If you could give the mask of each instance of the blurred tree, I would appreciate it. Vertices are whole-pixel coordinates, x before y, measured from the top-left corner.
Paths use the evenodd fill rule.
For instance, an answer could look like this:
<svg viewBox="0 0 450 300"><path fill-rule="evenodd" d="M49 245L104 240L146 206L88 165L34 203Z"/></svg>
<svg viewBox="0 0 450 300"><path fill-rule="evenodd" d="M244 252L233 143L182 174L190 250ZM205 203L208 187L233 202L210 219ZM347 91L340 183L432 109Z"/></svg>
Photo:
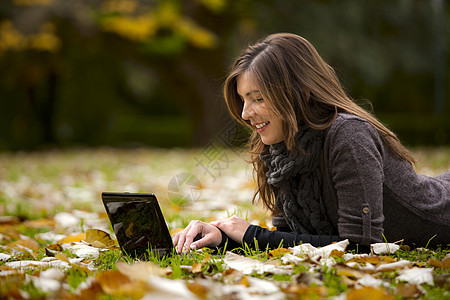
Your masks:
<svg viewBox="0 0 450 300"><path fill-rule="evenodd" d="M328 62L337 69L342 81L353 97L369 99L374 104L376 114L410 144L431 143L450 143L450 136L449 73L450 11L446 1L437 0L425 1L402 0L390 1L365 1L343 0L312 1L302 0L297 1L265 0L254 3L251 10L259 32L292 31L304 36L313 43Z"/></svg>
<svg viewBox="0 0 450 300"><path fill-rule="evenodd" d="M325 0L318 1L252 0L233 1L225 0L11 0L0 2L0 117L3 121L0 127L0 149L32 148L41 144L117 144L136 141L161 146L206 145L229 121L221 96L221 87L228 66L246 44L269 33L284 31L297 33L308 38L331 65L336 68L352 97L372 99L378 116L410 143L450 143L448 66L449 62L449 7L443 0L420 1L408 0L383 1ZM193 139L188 138L193 131Z"/></svg>
<svg viewBox="0 0 450 300"><path fill-rule="evenodd" d="M2 69L3 97L16 99L22 103L1 104L13 114L5 114L7 121L13 128L9 137L21 141L18 146L32 146L38 143L59 143L63 139L94 144L97 137L126 110L131 115L140 113L154 115L162 111L152 111L156 102L172 101L178 106L168 105L165 113L177 116L183 112L188 114L194 125L193 145L205 145L228 122L223 103L219 99L221 82L227 63L223 45L232 31L232 25L225 9L227 4L224 0L170 1L99 0L95 1L31 0L14 0L0 4L0 65ZM147 78L147 82L138 76L139 71ZM133 77L141 81L133 84ZM189 121L178 125L189 126Z"/></svg>

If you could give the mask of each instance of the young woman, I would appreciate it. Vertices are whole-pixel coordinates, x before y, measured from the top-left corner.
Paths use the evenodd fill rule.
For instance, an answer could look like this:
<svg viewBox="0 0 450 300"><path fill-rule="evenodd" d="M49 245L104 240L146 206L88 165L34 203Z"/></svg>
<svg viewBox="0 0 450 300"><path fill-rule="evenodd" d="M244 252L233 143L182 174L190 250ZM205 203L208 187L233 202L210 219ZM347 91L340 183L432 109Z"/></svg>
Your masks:
<svg viewBox="0 0 450 300"><path fill-rule="evenodd" d="M231 115L241 123L251 128L253 133L249 144L257 181L257 189L253 201L260 199L273 214L273 224L278 230L272 231L253 225L237 216L209 223L194 220L182 231L174 236L174 243L178 252L184 250L221 246L228 240L228 249L246 243L252 246L257 241L260 248L286 246L302 243L310 243L315 246L323 246L346 238L354 245L366 246L375 242L404 240L404 244L412 246L447 246L450 241L450 170L434 178L416 174L412 166L414 159L393 133L346 95L334 71L320 56L308 41L298 35L281 33L269 36L259 43L248 47L235 62L224 86L224 96Z"/></svg>

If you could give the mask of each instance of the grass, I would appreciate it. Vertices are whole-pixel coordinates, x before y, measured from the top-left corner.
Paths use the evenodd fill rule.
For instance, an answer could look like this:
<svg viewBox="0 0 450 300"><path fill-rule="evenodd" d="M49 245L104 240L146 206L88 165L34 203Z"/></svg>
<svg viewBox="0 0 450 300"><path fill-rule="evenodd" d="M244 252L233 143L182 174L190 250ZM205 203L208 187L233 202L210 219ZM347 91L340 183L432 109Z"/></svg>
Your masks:
<svg viewBox="0 0 450 300"><path fill-rule="evenodd" d="M0 253L13 255L9 259L0 261L0 295L13 298L24 292L32 299L57 298L62 290L74 296L83 285L83 293L89 293L107 299L128 299L137 297L129 290L124 290L127 285L137 284L135 280L130 283L118 282L115 286L123 286L122 290L109 288L97 276L106 272L118 272L118 262L133 265L136 261L123 255L117 247L100 253L98 257L83 260L83 264L91 266L92 270L73 262L65 271L60 291L44 292L41 287L26 279L24 273L12 271L8 266L9 262L31 260L38 261L53 255L46 249L57 242L38 238L43 233L73 234L86 232L87 228L99 228L112 233L100 199L101 191L153 192L157 195L171 232L184 227L193 219L208 221L237 214L253 223L271 226L270 218L262 208L250 204L254 188L251 170L242 157L230 151L226 152L233 162L224 169L211 176L195 163L201 155L202 150L171 150L149 149L122 150L105 148L27 153L0 153L0 215L18 217L10 219L0 219ZM271 282L279 282L279 288L287 298L319 298L345 295L353 289L357 278L338 276L336 266L320 266L308 260L301 264L292 266L292 274L273 274L267 273L246 275L228 272L223 262L225 251L215 252L205 249L183 255L160 258L149 252L149 261L165 271L164 278L183 281L189 289L201 298L223 289L222 285L229 285L236 289L234 296L241 297L235 286L251 287L247 276ZM449 299L448 267L441 264L449 254L449 249L423 250L405 248L387 256L397 260L409 260L419 267L432 267L435 286L420 285L426 293L421 292L415 296L426 299ZM418 172L433 176L450 169L450 148L421 148L412 150L419 162L415 167ZM169 181L180 173L192 173L201 184L198 197L175 199L167 193ZM243 256L271 264L280 265L284 250L274 251L244 247L240 252ZM398 292L400 283L396 282L397 271L383 273L376 275L390 286L382 290L390 297L408 298L406 292ZM68 228L54 221L53 216L60 212L70 212L75 216L80 215L77 225ZM30 251L12 247L14 243L28 238L35 240L38 246ZM24 271L27 276L36 277L48 267L38 267ZM189 186L179 186L178 197L184 197L189 190ZM67 250L63 250L68 259L77 259L77 255ZM86 212L96 213L99 217L92 219L82 214ZM337 257L337 265L345 265L346 261ZM86 282L98 282L86 288ZM135 291L140 289L133 285Z"/></svg>

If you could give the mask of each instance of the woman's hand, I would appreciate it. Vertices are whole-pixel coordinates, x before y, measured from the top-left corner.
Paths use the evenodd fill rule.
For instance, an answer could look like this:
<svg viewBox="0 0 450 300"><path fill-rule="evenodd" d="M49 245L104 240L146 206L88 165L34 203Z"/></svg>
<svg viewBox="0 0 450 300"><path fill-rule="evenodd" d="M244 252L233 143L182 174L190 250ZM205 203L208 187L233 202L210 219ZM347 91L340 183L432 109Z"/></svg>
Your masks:
<svg viewBox="0 0 450 300"><path fill-rule="evenodd" d="M195 220L190 222L188 226L183 230L176 234L173 238L173 242L177 253L182 253L183 247L187 253L190 249L194 250L202 248L206 246L211 247L216 247L221 243L222 239L222 234L218 228L208 223L203 222L198 220ZM194 240L200 234L201 238L194 242Z"/></svg>
<svg viewBox="0 0 450 300"><path fill-rule="evenodd" d="M234 215L231 217L226 219L218 220L209 223L219 228L230 238L237 242L241 243L243 238L246 231L250 225L250 223L242 218L236 215Z"/></svg>

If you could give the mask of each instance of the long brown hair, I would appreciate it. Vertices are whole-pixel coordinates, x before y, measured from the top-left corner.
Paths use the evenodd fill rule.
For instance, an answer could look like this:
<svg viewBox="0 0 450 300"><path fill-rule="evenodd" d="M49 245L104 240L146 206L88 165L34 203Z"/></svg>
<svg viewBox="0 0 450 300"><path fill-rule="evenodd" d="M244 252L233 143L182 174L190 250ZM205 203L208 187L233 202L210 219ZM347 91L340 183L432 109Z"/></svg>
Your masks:
<svg viewBox="0 0 450 300"><path fill-rule="evenodd" d="M355 103L344 91L332 67L327 64L307 40L295 34L279 33L268 36L263 40L245 49L234 63L231 71L225 82L224 89L224 96L231 115L240 123L250 127L250 123L241 118L243 104L237 92L237 79L242 73L249 72L256 83L268 107L283 120L284 141L289 150L301 150L295 142L295 136L298 131L299 124L305 123L312 128L318 130L323 130L331 126L339 112L345 112L359 116L365 119L377 130L384 141L396 155L410 163L414 163L414 159L410 153L400 142L396 135L382 124L371 114ZM254 129L249 142L252 163L256 174L257 187L252 201L256 201L257 194L270 211L275 211L275 197L276 191L267 183L266 168L259 155L268 151L269 146L263 144L258 133Z"/></svg>

